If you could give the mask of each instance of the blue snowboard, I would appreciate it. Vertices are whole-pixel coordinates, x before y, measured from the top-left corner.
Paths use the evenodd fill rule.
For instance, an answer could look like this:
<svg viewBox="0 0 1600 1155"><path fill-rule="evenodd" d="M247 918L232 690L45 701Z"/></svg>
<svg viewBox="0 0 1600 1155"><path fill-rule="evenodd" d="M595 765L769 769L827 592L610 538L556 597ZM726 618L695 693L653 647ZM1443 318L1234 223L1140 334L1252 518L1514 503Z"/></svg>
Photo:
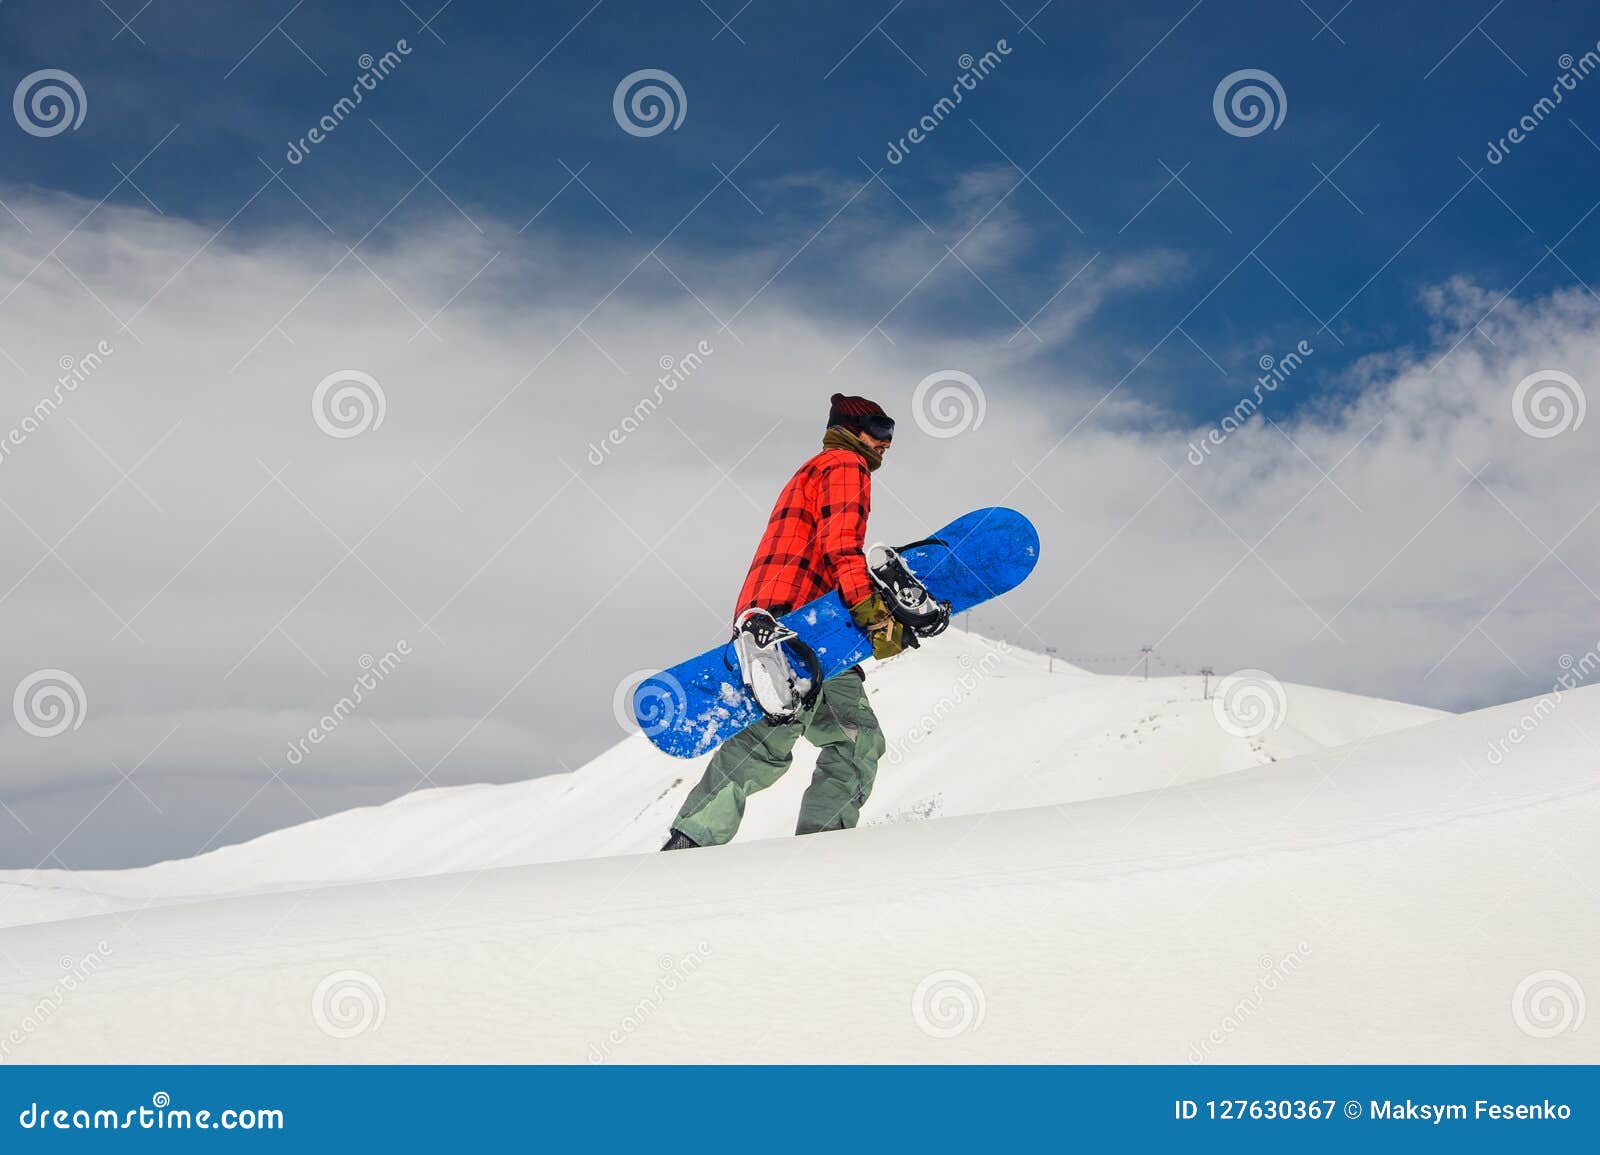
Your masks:
<svg viewBox="0 0 1600 1155"><path fill-rule="evenodd" d="M724 741L762 718L762 711L744 687L731 641L643 680L635 690L632 708L643 733L663 752L689 759L711 751ZM954 615L1017 587L1031 572L1039 559L1038 532L1025 516L1009 508L993 507L966 514L931 535L946 544L921 545L902 551L902 558L936 599L949 601ZM855 623L837 590L783 616L781 620L816 652L825 680L871 657L868 637ZM797 676L806 672L796 664Z"/></svg>

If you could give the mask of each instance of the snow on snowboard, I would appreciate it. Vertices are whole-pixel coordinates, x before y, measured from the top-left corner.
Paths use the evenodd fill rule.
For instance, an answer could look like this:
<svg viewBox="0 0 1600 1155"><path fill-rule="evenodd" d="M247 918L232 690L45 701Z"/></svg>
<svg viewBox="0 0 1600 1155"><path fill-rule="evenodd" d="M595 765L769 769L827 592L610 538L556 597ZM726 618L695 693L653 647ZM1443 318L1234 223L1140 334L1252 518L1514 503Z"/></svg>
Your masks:
<svg viewBox="0 0 1600 1155"><path fill-rule="evenodd" d="M644 734L663 752L686 759L702 755L763 717L763 710L745 687L733 640L643 680L633 694L634 715ZM933 534L927 541L902 549L899 557L934 598L949 603L950 614L958 614L1016 587L1030 574L1038 560L1038 532L1024 515L1002 506L969 512ZM823 680L871 658L871 644L835 590L778 619L814 654ZM813 674L795 654L784 650L801 685Z"/></svg>

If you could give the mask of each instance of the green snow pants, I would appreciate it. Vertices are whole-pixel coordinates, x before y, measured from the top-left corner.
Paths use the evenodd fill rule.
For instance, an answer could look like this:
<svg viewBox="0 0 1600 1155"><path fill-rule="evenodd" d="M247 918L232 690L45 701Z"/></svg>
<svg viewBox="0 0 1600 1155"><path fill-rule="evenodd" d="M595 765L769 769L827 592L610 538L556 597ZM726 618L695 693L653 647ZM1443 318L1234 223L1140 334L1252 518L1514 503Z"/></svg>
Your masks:
<svg viewBox="0 0 1600 1155"><path fill-rule="evenodd" d="M758 722L728 740L715 753L699 783L691 790L672 826L701 846L727 844L738 831L749 795L774 784L791 766L793 748L802 736L820 749L812 781L804 795L795 833L802 835L827 830L854 828L873 787L878 762L887 748L884 736L868 700L862 677L853 668L825 681L816 703L810 713L791 723Z"/></svg>

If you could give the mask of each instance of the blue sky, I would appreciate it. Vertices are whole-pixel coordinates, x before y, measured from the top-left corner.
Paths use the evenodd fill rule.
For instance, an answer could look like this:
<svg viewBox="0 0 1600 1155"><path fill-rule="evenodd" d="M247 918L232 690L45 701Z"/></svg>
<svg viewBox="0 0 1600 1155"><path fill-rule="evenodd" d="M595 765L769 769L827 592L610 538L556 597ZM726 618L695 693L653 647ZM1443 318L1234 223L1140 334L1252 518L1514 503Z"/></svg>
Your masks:
<svg viewBox="0 0 1600 1155"><path fill-rule="evenodd" d="M0 10L7 75L68 61L91 95L88 119L70 138L10 140L8 177L97 199L161 139L132 180L162 210L249 231L316 224L288 190L271 183L258 157L270 162L341 239L352 243L392 210L367 244L402 244L418 216L454 212L521 223L556 197L534 227L643 251L676 227L661 252L729 253L818 230L836 214L936 221L929 237L942 247L967 231L943 209L963 174L992 169L989 204L1018 182L1003 206L1030 229L1029 245L965 284L925 286L896 308L893 324L1017 328L1088 258L1166 251L1180 258L1155 285L1053 355L1133 393L1196 418L1236 396L1252 361L1307 336L1322 354L1302 387L1274 399L1280 415L1332 388L1355 357L1425 339L1430 322L1420 292L1454 275L1533 293L1596 278L1596 223L1579 223L1600 172L1600 98L1583 91L1497 166L1484 153L1553 85L1562 53L1582 54L1600 35L1578 6L1349 5L1284 3L1048 4L1040 11L1002 4L747 5L727 28L736 4L450 4L422 29L433 8L399 3L212 5L155 0L127 29L99 2L11 3ZM688 95L682 127L644 141L617 130L609 95L621 75L646 66L672 72ZM1270 71L1287 95L1282 126L1245 139L1221 132L1211 110L1216 82L1241 67ZM299 166L285 165L284 154L359 76L358 57L404 38L413 51L355 116ZM781 287L878 316L910 285L846 285L819 244L784 269ZM1012 51L944 124L897 166L884 152L951 87L963 53L980 54L1005 38ZM412 162L433 176L396 209L395 203L420 177ZM140 204L142 193L124 184L111 202ZM883 178L855 197L871 165ZM737 174L683 220L736 164Z"/></svg>

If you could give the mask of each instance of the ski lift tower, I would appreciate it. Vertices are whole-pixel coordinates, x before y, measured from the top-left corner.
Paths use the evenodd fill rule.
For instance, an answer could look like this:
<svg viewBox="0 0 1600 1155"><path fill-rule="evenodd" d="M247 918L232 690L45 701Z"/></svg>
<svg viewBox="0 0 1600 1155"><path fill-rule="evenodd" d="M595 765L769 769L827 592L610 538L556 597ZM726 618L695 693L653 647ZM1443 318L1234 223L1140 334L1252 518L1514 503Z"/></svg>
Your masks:
<svg viewBox="0 0 1600 1155"><path fill-rule="evenodd" d="M1209 691L1209 680L1214 674L1214 669L1209 666L1203 666L1200 671L1204 677L1203 692L1203 700L1209 700L1210 696Z"/></svg>
<svg viewBox="0 0 1600 1155"><path fill-rule="evenodd" d="M1048 666L1047 667L1047 673L1053 673L1053 660L1054 656L1058 651L1058 647L1046 646L1045 651L1047 655Z"/></svg>
<svg viewBox="0 0 1600 1155"><path fill-rule="evenodd" d="M1149 656L1153 650L1153 646L1147 645L1141 646L1141 653L1143 657L1143 679L1148 682L1148 674Z"/></svg>

